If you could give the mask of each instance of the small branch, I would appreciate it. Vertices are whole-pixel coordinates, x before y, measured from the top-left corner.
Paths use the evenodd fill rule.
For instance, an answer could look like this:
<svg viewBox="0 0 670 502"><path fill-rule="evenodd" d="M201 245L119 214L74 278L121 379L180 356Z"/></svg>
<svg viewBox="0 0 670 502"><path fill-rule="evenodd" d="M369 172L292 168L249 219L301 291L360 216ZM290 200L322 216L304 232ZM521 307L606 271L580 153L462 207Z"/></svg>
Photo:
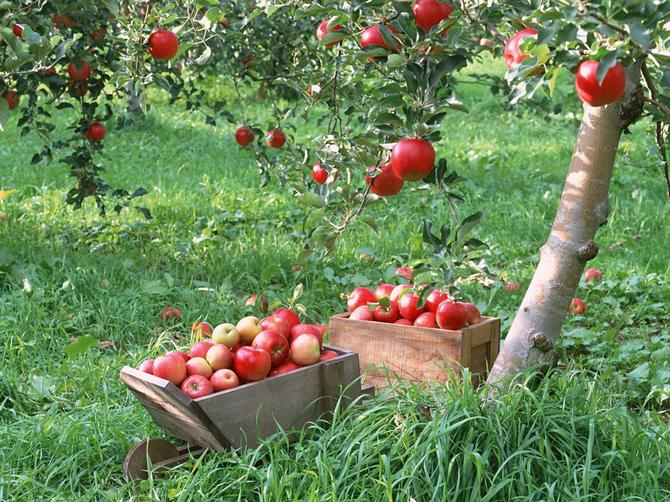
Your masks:
<svg viewBox="0 0 670 502"><path fill-rule="evenodd" d="M670 200L670 168L668 164L668 161L666 145L666 138L663 129L663 122L659 120L655 125L655 135L656 143L659 149L668 193L668 197ZM646 63L643 63L641 69L642 74L646 85L651 95L651 99L646 98L647 101L651 102L661 109L665 113L669 122L670 120L670 109L659 101L657 90L647 66Z"/></svg>
<svg viewBox="0 0 670 502"><path fill-rule="evenodd" d="M372 183L370 183L367 187L364 193L361 201L359 205L356 210L352 213L348 214L341 223L335 229L338 234L341 234L354 219L361 214L367 202L369 193L371 189Z"/></svg>
<svg viewBox="0 0 670 502"><path fill-rule="evenodd" d="M471 25L482 24L486 27L487 31L499 42L504 45L508 42L507 38L498 31L494 24L487 20L482 20L476 19L472 16L467 8L465 0L461 0L461 10L465 15Z"/></svg>

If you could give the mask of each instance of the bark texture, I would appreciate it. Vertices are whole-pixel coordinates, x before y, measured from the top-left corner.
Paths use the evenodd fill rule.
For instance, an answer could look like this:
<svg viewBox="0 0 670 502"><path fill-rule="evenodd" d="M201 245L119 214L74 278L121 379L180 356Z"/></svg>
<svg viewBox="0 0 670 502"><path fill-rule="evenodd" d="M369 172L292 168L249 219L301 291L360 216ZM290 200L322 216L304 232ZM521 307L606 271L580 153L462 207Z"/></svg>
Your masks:
<svg viewBox="0 0 670 502"><path fill-rule="evenodd" d="M611 105L600 107L584 106L584 114L556 216L547 243L541 248L539 264L488 379L493 384L509 383L519 372L536 364L546 362L551 356L586 263L597 255L598 249L594 241L596 230L606 222L610 211L609 188L617 149L623 129L639 117L640 75L641 60L627 69L626 91L622 100Z"/></svg>

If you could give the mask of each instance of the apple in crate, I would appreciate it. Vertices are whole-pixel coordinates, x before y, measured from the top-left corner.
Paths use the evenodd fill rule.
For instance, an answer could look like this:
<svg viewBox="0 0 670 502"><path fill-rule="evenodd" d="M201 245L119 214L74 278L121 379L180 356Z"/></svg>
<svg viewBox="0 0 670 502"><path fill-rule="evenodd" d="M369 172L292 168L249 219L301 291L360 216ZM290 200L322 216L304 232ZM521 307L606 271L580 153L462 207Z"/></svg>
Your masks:
<svg viewBox="0 0 670 502"><path fill-rule="evenodd" d="M271 368L271 356L267 351L246 346L241 346L235 353L233 368L236 374L241 378L247 381L256 381L261 380L267 376Z"/></svg>
<svg viewBox="0 0 670 502"><path fill-rule="evenodd" d="M232 351L224 344L214 344L207 352L206 359L213 371L229 368L232 366L234 356Z"/></svg>
<svg viewBox="0 0 670 502"><path fill-rule="evenodd" d="M196 375L200 375L206 378L210 378L213 372L213 370L205 359L201 357L191 358L186 364L187 372L187 376Z"/></svg>
<svg viewBox="0 0 670 502"><path fill-rule="evenodd" d="M427 310L431 312L436 312L438 307L441 302L447 300L449 297L448 293L444 293L436 289L431 292L426 299L425 305Z"/></svg>
<svg viewBox="0 0 670 502"><path fill-rule="evenodd" d="M319 362L324 361L332 359L338 357L339 355L338 353L332 350L326 350L321 353L321 354L319 358Z"/></svg>
<svg viewBox="0 0 670 502"><path fill-rule="evenodd" d="M274 376L290 372L300 368L301 367L292 361L288 361L284 363L271 370L268 376Z"/></svg>
<svg viewBox="0 0 670 502"><path fill-rule="evenodd" d="M409 293L414 288L414 284L400 284L394 288L389 297L390 301L397 302L400 296Z"/></svg>
<svg viewBox="0 0 670 502"><path fill-rule="evenodd" d="M302 334L309 334L315 336L319 341L321 346L323 343L323 332L317 326L313 325L302 324L298 324L291 329L291 336L289 340L290 342L297 337Z"/></svg>
<svg viewBox="0 0 670 502"><path fill-rule="evenodd" d="M441 303L438 307L436 314L437 323L440 328L448 330L460 330L467 324L467 312L465 307L460 303L447 300Z"/></svg>
<svg viewBox="0 0 670 502"><path fill-rule="evenodd" d="M420 298L417 294L413 293L407 293L399 298L398 302L398 306L399 312L402 317L411 321L413 321L421 314L425 311L425 307L418 307L418 305Z"/></svg>
<svg viewBox="0 0 670 502"><path fill-rule="evenodd" d="M467 302L461 302L466 311L466 321L468 325L476 324L481 321L481 314L479 310L475 304Z"/></svg>
<svg viewBox="0 0 670 502"><path fill-rule="evenodd" d="M279 333L283 335L288 340L291 335L291 328L287 322L281 317L275 316L271 316L264 319L259 323L263 331L274 331Z"/></svg>
<svg viewBox="0 0 670 502"><path fill-rule="evenodd" d="M414 321L413 325L418 327L433 328L437 328L436 314L432 312L424 312L417 317Z"/></svg>
<svg viewBox="0 0 670 502"><path fill-rule="evenodd" d="M183 358L175 354L169 354L155 359L153 367L153 374L158 377L168 380L176 385L180 385L187 376L186 363Z"/></svg>
<svg viewBox="0 0 670 502"><path fill-rule="evenodd" d="M255 337L252 343L253 348L267 351L271 357L271 365L273 368L278 366L287 361L289 357L289 343L287 338L282 334L273 330L264 330ZM288 324L284 323L288 328Z"/></svg>
<svg viewBox="0 0 670 502"><path fill-rule="evenodd" d="M302 366L310 365L318 362L321 354L319 341L317 337L309 334L301 334L291 341L291 358L293 362Z"/></svg>
<svg viewBox="0 0 670 502"><path fill-rule="evenodd" d="M154 359L149 359L144 361L143 361L138 368L138 370L149 374L153 374Z"/></svg>
<svg viewBox="0 0 670 502"><path fill-rule="evenodd" d="M184 362L187 362L190 358L190 356L186 353L182 351L172 351L165 355L176 355L183 359Z"/></svg>
<svg viewBox="0 0 670 502"><path fill-rule="evenodd" d="M379 322L392 323L396 321L399 317L399 311L397 302L390 302L389 306L385 307L381 304L376 307L372 312L375 320Z"/></svg>
<svg viewBox="0 0 670 502"><path fill-rule="evenodd" d="M406 319L399 319L392 324L396 324L408 326L412 326L413 325L412 321L410 321Z"/></svg>
<svg viewBox="0 0 670 502"><path fill-rule="evenodd" d="M191 375L185 379L181 385L181 390L193 399L199 398L213 393L214 391L213 387L209 379L201 375Z"/></svg>
<svg viewBox="0 0 670 502"><path fill-rule="evenodd" d="M240 343L243 345L250 345L257 334L261 332L262 330L259 319L254 316L248 316L243 318L237 323L236 327L240 337Z"/></svg>
<svg viewBox="0 0 670 502"><path fill-rule="evenodd" d="M349 313L354 311L361 306L367 306L368 303L373 303L378 301L374 293L367 288L361 287L357 287L351 292L347 298L347 306Z"/></svg>
<svg viewBox="0 0 670 502"><path fill-rule="evenodd" d="M366 306L361 306L357 308L350 314L349 319L355 320L368 321L374 321L375 319L373 312Z"/></svg>
<svg viewBox="0 0 670 502"><path fill-rule="evenodd" d="M381 285L377 287L374 293L377 300L380 300L385 297L390 297L391 294L395 288L395 286L391 284L381 284Z"/></svg>
<svg viewBox="0 0 670 502"><path fill-rule="evenodd" d="M188 354L190 358L201 358L205 359L208 351L214 344L208 341L204 341L202 342L198 342L192 345L190 349Z"/></svg>
<svg viewBox="0 0 670 502"><path fill-rule="evenodd" d="M296 325L301 323L299 316L295 312L290 309L286 308L281 308L283 309L279 309L273 313L273 316L279 317L283 319L288 323L291 328Z"/></svg>
<svg viewBox="0 0 670 502"><path fill-rule="evenodd" d="M217 325L212 334L212 342L215 344L222 344L231 349L239 343L240 339L240 335L235 325L228 323L224 323Z"/></svg>
<svg viewBox="0 0 670 502"><path fill-rule="evenodd" d="M230 369L219 369L211 376L210 381L215 392L217 392L225 390L236 387L240 385L239 379L235 372Z"/></svg>

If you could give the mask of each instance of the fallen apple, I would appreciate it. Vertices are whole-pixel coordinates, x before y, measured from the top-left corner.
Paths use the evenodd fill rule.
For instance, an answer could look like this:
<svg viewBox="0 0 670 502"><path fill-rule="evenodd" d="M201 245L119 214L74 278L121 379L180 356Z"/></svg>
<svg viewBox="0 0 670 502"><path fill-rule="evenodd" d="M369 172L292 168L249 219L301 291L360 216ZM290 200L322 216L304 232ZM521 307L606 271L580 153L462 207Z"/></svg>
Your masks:
<svg viewBox="0 0 670 502"><path fill-rule="evenodd" d="M192 327L192 333L195 334L198 338L209 337L213 334L213 327L207 322L195 321Z"/></svg>

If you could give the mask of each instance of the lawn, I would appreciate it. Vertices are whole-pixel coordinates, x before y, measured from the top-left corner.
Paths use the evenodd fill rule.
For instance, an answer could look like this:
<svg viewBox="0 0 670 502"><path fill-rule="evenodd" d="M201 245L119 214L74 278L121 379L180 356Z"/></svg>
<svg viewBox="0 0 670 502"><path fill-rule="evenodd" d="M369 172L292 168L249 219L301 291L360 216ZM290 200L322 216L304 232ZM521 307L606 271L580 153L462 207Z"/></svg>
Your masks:
<svg viewBox="0 0 670 502"><path fill-rule="evenodd" d="M670 336L667 309L670 299L669 203L644 122L625 135L612 189L612 216L597 238L602 252L592 264L605 272L604 282L579 289L588 304L587 313L566 322L560 369L500 396L495 407L484 406L480 392L458 382L424 391L407 386L398 399L381 399L337 414L332 425L314 424L292 445L279 435L248 452L210 453L176 468L164 479L151 479L137 486L125 483L120 468L127 450L142 438L166 436L120 382L119 369L172 348L178 333L185 345L192 321L203 316L216 323L254 313L243 301L249 294L263 292L276 304L286 302L301 283L307 321L321 322L344 309L342 295L355 286L380 283L384 270L422 258L430 251L417 241L422 215L446 222L449 209L429 191L415 186L369 211L381 222L378 234L358 228L346 234L333 254L299 263L305 213L275 181L261 189L251 153L237 149L230 124L208 127L199 115L168 106L164 96L155 93L149 117L131 126L108 132L104 158L109 182L131 189L144 185L150 192L141 201L154 215L150 221L133 211L101 218L92 203L77 211L65 205L64 194L72 183L58 164L29 166L40 141L33 135L19 137L14 118L0 138L0 190L17 189L0 204L8 220L0 225L0 500L217 500L670 500L670 434L667 411L670 392ZM503 281L528 282L553 218L576 134L575 117L566 112L549 116L529 108L511 111L479 85L462 85L469 114L449 113L437 152L469 180L463 184L463 212L481 210L486 216L475 233L492 247L486 263L499 277L492 286L470 285L463 290L486 314L501 316L507 328L524 292L506 293ZM158 312L168 304L181 308L184 322L167 328L158 322ZM66 351L73 337L86 336L107 343L70 356ZM251 109L258 117L266 113L260 104ZM374 263L360 258L362 252L374 256ZM565 110L579 110L571 100Z"/></svg>

